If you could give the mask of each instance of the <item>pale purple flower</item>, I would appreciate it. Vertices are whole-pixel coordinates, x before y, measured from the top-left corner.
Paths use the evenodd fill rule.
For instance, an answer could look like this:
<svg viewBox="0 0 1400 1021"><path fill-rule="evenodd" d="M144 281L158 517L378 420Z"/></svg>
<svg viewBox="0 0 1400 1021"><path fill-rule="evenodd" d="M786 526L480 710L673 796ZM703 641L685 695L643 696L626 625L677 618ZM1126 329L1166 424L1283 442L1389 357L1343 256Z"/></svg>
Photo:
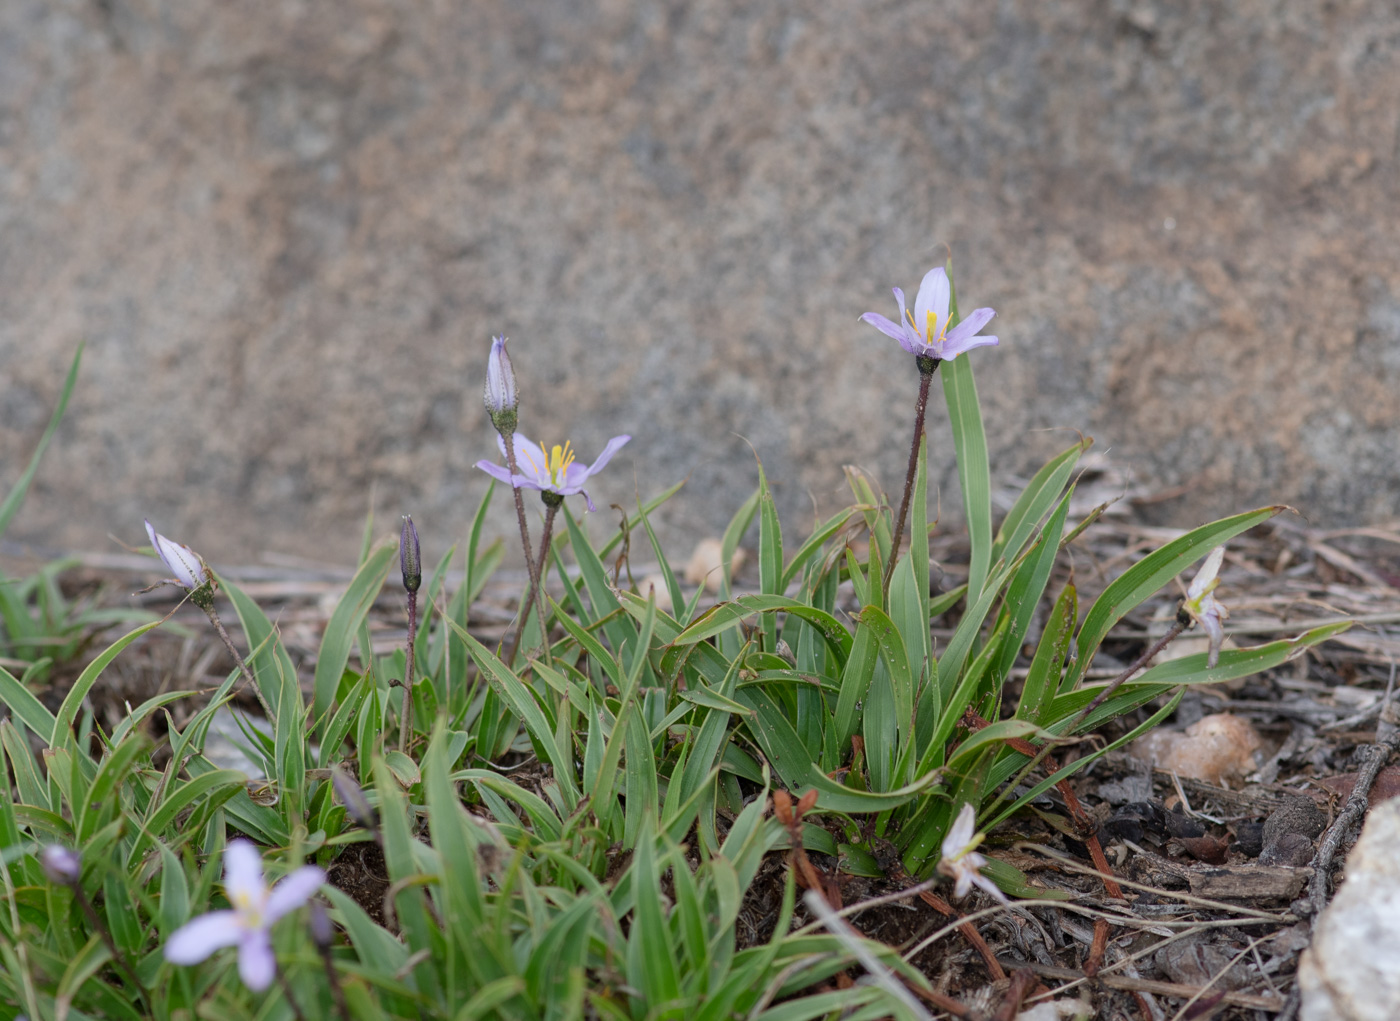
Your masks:
<svg viewBox="0 0 1400 1021"><path fill-rule="evenodd" d="M516 434L514 442L519 474L512 476L508 467L484 460L477 462L476 466L498 480L519 488L533 489L561 497L581 493L585 498L589 512L597 509L584 486L588 479L606 466L616 452L631 439L630 435L622 435L612 438L592 465L586 467L576 462L571 446L566 442L563 446L555 445L548 453L521 434ZM505 456L505 442L498 436L498 445Z"/></svg>
<svg viewBox="0 0 1400 1021"><path fill-rule="evenodd" d="M1217 665L1224 638L1223 621L1229 618L1228 609L1214 598L1213 593L1219 582L1217 575L1223 561L1225 547L1219 546L1212 551L1188 587L1183 609L1209 636L1208 669Z"/></svg>
<svg viewBox="0 0 1400 1021"><path fill-rule="evenodd" d="M224 889L233 908L211 912L192 920L172 934L164 947L164 955L171 963L188 965L199 963L221 948L237 945L239 976L248 988L258 992L268 988L276 974L276 963L271 942L270 928L278 919L306 903L325 880L325 872L316 866L302 866L280 880L270 890L264 881L261 857L254 845L247 840L234 839L224 852Z"/></svg>
<svg viewBox="0 0 1400 1021"><path fill-rule="evenodd" d="M49 880L54 883L70 886L76 885L81 878L82 864L78 852L59 844L49 844L42 848L38 856L42 869Z"/></svg>
<svg viewBox="0 0 1400 1021"><path fill-rule="evenodd" d="M157 555L175 576L168 581L190 590L197 589L209 582L209 571L202 558L189 547L171 540L157 533L147 519L145 525L148 535Z"/></svg>
<svg viewBox="0 0 1400 1021"><path fill-rule="evenodd" d="M977 335L996 313L990 308L979 308L962 318L958 325L949 330L950 283L945 269L940 267L929 271L923 279L916 297L912 315L906 308L904 292L896 287L893 292L900 309L899 322L893 322L878 313L867 313L860 318L899 342L905 351L916 356L947 360L973 348L999 344L998 337Z"/></svg>
<svg viewBox="0 0 1400 1021"><path fill-rule="evenodd" d="M953 896L959 900L970 891L971 886L976 885L1002 903L1008 903L1007 898L993 882L980 874L980 868L986 865L987 859L975 850L984 836L975 832L975 810L972 804L965 803L941 845L942 856L936 869L944 875L957 880Z"/></svg>

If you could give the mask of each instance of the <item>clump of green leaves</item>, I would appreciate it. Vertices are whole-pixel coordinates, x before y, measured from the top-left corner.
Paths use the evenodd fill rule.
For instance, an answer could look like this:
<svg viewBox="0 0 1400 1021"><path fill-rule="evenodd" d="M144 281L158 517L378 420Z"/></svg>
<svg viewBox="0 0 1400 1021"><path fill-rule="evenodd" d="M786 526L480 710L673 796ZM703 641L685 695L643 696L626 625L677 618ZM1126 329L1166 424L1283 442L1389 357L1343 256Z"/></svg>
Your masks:
<svg viewBox="0 0 1400 1021"><path fill-rule="evenodd" d="M102 731L85 699L117 656L157 624L141 624L95 657L54 712L1 668L0 819L0 1000L33 1018L341 1017L368 1018L727 1018L912 1017L910 1006L877 985L825 986L854 961L849 942L793 928L795 882L788 877L772 931L740 942L738 923L765 856L796 841L851 871L898 880L931 875L955 815L971 804L986 830L1086 762L1162 721L1186 687L1266 670L1341 630L1332 625L1267 645L1172 660L1110 689L1087 681L1088 666L1117 623L1210 550L1279 512L1267 507L1200 526L1139 559L1081 612L1073 584L1049 591L1058 556L1094 519L1068 519L1082 441L1048 461L994 530L987 448L971 363L965 351L940 366L950 421L930 434L955 451L971 545L967 583L946 594L930 593L926 442L919 422L908 490L909 548L887 500L860 474L849 475L855 501L793 548L786 545L765 472L723 535L724 565L757 521L758 591L737 593L726 566L717 604L683 591L648 518L679 486L653 499L599 543L561 502L553 506L534 581L554 570L558 592L512 646L541 652L519 663L475 637L468 612L502 557L501 543L482 545L490 488L467 529L460 586L447 590L454 549L427 572L415 561L413 654L374 655L368 618L399 552L367 526L358 569L327 624L309 685L257 602L225 578L216 587L241 622L249 674L271 718L244 733L260 778L216 766L202 750L215 714L247 679L236 670L181 728L167 709L193 692L165 692L138 706L111 734ZM165 961L162 944L193 917L224 906L218 865L232 834L255 840L282 874L309 860L326 867L379 854L388 885L372 898L325 886L334 935L291 913L271 929L282 981L261 993L243 988L229 951L189 967ZM668 607L621 586L606 565L623 543L644 534L661 567ZM1037 752L1167 697L1113 743L1047 776ZM81 875L57 883L39 859L45 845L81 849ZM1038 607L1051 606L1023 684L1009 683ZM767 811L772 790L799 793L804 811L780 821ZM885 946L869 949L909 984L927 983ZM956 610L959 619L946 645L932 642L930 622ZM985 873L1014 895L1024 879L993 860ZM938 332L958 329L952 281ZM858 609L845 616L838 597L849 590Z"/></svg>

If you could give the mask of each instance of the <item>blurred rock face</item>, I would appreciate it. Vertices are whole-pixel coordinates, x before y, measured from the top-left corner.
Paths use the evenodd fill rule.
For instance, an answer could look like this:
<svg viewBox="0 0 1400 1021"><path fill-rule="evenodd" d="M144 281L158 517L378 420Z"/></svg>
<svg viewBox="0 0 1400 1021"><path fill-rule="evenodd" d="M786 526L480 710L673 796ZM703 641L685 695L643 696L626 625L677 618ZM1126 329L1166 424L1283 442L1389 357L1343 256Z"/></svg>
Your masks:
<svg viewBox="0 0 1400 1021"><path fill-rule="evenodd" d="M865 465L894 490L902 475L917 377L911 358L856 317L869 310L894 315L891 285L910 291L951 245L964 307L995 306L1000 349L973 352L998 479L1030 469L1085 429L1160 490L1177 492L1153 513L1182 526L1260 502L1285 501L1327 524L1391 517L1400 499L1392 436L1400 421L1400 174L1396 174L1400 45L1389 4L1184 5L1124 0L997 5L974 2L524 2L12 0L0 6L0 449L7 485L34 442L78 340L90 345L79 393L13 536L99 549L110 531L137 542L143 515L220 562L276 548L341 559L355 550L371 483L388 521L411 510L433 549L461 536L487 479L470 465L496 451L480 398L491 334L510 335L526 436L551 443L569 438L586 461L616 432L636 434L593 491L596 501L626 505L688 475L691 483L657 522L677 550L721 529L756 480L746 437L763 458L791 528L836 508L843 462ZM936 400L929 430L945 509L957 507L955 475ZM496 529L510 528L508 501L497 500Z"/></svg>

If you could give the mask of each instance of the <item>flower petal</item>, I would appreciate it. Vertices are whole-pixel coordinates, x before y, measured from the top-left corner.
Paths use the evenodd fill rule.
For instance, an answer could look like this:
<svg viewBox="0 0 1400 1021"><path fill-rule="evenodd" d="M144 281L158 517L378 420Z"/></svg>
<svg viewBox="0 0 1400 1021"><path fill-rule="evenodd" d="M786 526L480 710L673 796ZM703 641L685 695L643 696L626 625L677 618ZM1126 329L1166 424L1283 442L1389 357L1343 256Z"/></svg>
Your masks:
<svg viewBox="0 0 1400 1021"><path fill-rule="evenodd" d="M620 448L630 441L631 436L625 434L614 437L609 441L600 455L587 469L587 475L590 476L602 470Z"/></svg>
<svg viewBox="0 0 1400 1021"><path fill-rule="evenodd" d="M528 488L549 489L550 481L547 469L547 457L545 451L538 445L521 434L517 432L514 436L514 449L516 456L516 467L520 475L533 480L534 484ZM504 456L504 442L498 435L498 442Z"/></svg>
<svg viewBox="0 0 1400 1021"><path fill-rule="evenodd" d="M216 950L237 944L242 937L243 927L239 924L237 912L230 910L219 910L197 917L175 931L166 942L163 950L165 958L172 963L186 965L195 964L204 960Z"/></svg>
<svg viewBox="0 0 1400 1021"><path fill-rule="evenodd" d="M1213 589L1216 581L1219 569L1222 565L1225 549L1223 545L1213 549L1188 587L1187 601L1194 602Z"/></svg>
<svg viewBox="0 0 1400 1021"><path fill-rule="evenodd" d="M258 992L265 990L271 985L276 973L276 961L268 931L262 928L245 931L239 943L238 952L238 970L243 983L251 990Z"/></svg>
<svg viewBox="0 0 1400 1021"><path fill-rule="evenodd" d="M915 301L914 314L914 324L919 331L925 330L929 311L934 314L936 321L934 335L940 335L946 324L948 317L951 290L946 271L943 267L936 267L928 272L923 279Z"/></svg>
<svg viewBox="0 0 1400 1021"><path fill-rule="evenodd" d="M1002 904L1009 904L1008 899L1004 893L993 881L979 873L973 873L972 882Z"/></svg>
<svg viewBox="0 0 1400 1021"><path fill-rule="evenodd" d="M985 346L996 346L1000 343L997 336L973 336L956 340L950 339L946 340L942 348L942 359L952 359L970 350Z"/></svg>
<svg viewBox="0 0 1400 1021"><path fill-rule="evenodd" d="M260 911L267 896L267 890L263 875L261 855L252 843L243 839L235 839L229 843L224 853L224 887L229 899L237 908L242 904L255 905Z"/></svg>
<svg viewBox="0 0 1400 1021"><path fill-rule="evenodd" d="M980 308L974 310L961 320L958 325L948 332L949 341L959 338L978 334L995 315L994 309L988 308Z"/></svg>
<svg viewBox="0 0 1400 1021"><path fill-rule="evenodd" d="M269 926L284 915L306 903L316 892L325 881L326 875L323 870L315 866L302 866L274 884L268 897L263 916L264 925Z"/></svg>
<svg viewBox="0 0 1400 1021"><path fill-rule="evenodd" d="M533 479L525 476L512 476L508 467L486 460L481 460L474 465L499 481L515 488L530 488L537 489L542 488Z"/></svg>
<svg viewBox="0 0 1400 1021"><path fill-rule="evenodd" d="M943 858L956 859L964 855L975 834L975 807L970 803L964 803L956 819L947 833L941 847Z"/></svg>
<svg viewBox="0 0 1400 1021"><path fill-rule="evenodd" d="M923 346L924 339L911 329L909 325L898 322L891 322L878 312L868 312L861 317L861 322L867 322L884 335L899 341L899 346L911 354L921 353L918 347Z"/></svg>

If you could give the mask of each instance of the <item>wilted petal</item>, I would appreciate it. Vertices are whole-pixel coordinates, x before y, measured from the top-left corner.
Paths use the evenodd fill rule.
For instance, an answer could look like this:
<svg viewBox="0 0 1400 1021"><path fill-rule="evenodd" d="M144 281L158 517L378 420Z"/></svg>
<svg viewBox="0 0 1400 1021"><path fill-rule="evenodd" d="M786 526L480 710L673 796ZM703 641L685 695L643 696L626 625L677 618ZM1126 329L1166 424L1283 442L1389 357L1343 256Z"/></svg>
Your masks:
<svg viewBox="0 0 1400 1021"><path fill-rule="evenodd" d="M915 301L914 312L914 325L921 332L928 328L928 315L931 311L935 318L935 325L925 337L930 340L942 335L948 319L951 289L946 271L943 267L936 267L928 272L923 279Z"/></svg>
<svg viewBox="0 0 1400 1021"><path fill-rule="evenodd" d="M267 929L259 928L244 932L238 946L238 970L243 983L250 989L257 992L267 989L272 983L276 973L276 961Z"/></svg>
<svg viewBox="0 0 1400 1021"><path fill-rule="evenodd" d="M943 857L947 859L956 859L969 852L975 835L975 807L970 803L964 803L957 817L946 835L941 847Z"/></svg>
<svg viewBox="0 0 1400 1021"><path fill-rule="evenodd" d="M1207 666L1212 669L1217 665L1224 638L1222 618L1225 614L1225 608L1210 598L1212 605L1197 620L1209 638L1209 645Z"/></svg>
<svg viewBox="0 0 1400 1021"><path fill-rule="evenodd" d="M1203 596L1213 591L1218 583L1217 576L1223 561L1225 549L1223 545L1212 550L1188 588L1187 598L1189 602L1199 601Z"/></svg>
<svg viewBox="0 0 1400 1021"><path fill-rule="evenodd" d="M972 882L1002 904L1008 904L1009 900L1001 889L993 881L977 872L973 872ZM978 869L986 864L985 859L978 862ZM978 855L978 859L982 859L982 855Z"/></svg>
<svg viewBox="0 0 1400 1021"><path fill-rule="evenodd" d="M325 881L325 872L318 867L309 865L300 867L276 883L268 896L263 914L263 924L268 927L284 915L306 903L316 892Z"/></svg>
<svg viewBox="0 0 1400 1021"><path fill-rule="evenodd" d="M174 581L188 589L198 588L208 581L207 572L200 558L190 547L175 542L156 532L149 520L145 520L145 526L152 545L156 553L169 570L175 575Z"/></svg>
<svg viewBox="0 0 1400 1021"><path fill-rule="evenodd" d="M239 921L237 912L230 910L222 910L209 913L192 920L174 932L164 946L164 957L174 964L190 965L201 962L216 950L240 943L244 930Z"/></svg>

